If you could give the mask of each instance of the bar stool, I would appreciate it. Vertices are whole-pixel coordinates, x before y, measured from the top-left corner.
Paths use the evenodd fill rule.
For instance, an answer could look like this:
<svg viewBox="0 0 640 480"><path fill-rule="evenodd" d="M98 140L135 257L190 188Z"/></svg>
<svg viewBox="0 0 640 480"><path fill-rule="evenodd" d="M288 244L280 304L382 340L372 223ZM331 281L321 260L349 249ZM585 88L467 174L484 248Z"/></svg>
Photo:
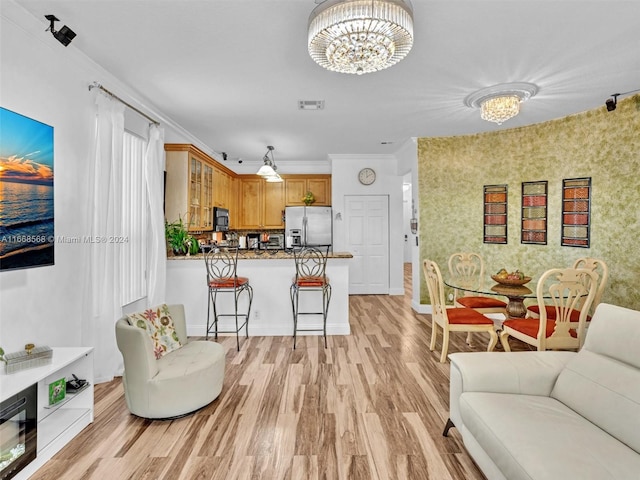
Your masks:
<svg viewBox="0 0 640 480"><path fill-rule="evenodd" d="M327 347L326 330L327 317L331 294L331 287L329 280L326 276L326 264L329 247L312 247L308 246L293 250L296 269L296 274L290 288L290 293L292 305L294 326L293 337L294 343L293 347L295 350L297 332L308 331L323 332L325 349ZM322 311L305 311L303 312L299 310L299 300L301 292L322 292ZM323 323L322 329L314 328L298 328L298 315L322 315Z"/></svg>
<svg viewBox="0 0 640 480"><path fill-rule="evenodd" d="M213 329L216 341L219 333L236 333L237 348L239 352L239 332L244 326L246 338L248 338L248 325L253 295L253 291L248 278L237 276L237 269L238 248L213 249L204 255L207 271L207 281L209 293L207 317L206 340ZM234 313L218 313L216 301L219 294L233 293L234 301ZM218 331L218 322L221 317L235 317L235 330ZM246 313L238 313L239 299L245 291L248 296L248 305ZM213 322L210 318L211 307L213 308ZM239 318L244 320L240 325Z"/></svg>

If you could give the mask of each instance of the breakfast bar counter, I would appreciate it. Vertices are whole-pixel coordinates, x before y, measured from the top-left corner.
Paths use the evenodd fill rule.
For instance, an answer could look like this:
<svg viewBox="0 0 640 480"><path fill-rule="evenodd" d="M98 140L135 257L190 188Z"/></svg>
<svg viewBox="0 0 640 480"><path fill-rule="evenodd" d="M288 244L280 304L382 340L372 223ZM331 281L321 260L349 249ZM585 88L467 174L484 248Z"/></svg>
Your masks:
<svg viewBox="0 0 640 480"><path fill-rule="evenodd" d="M238 256L237 275L249 278L254 294L249 325L249 336L293 336L292 309L289 288L295 275L295 267L293 254L285 251L241 250ZM167 257L167 267L166 304L184 303L187 322L187 332L189 336L204 336L206 331L208 290L204 255ZM346 335L350 334L348 292L349 288L349 262L352 257L351 253L331 252L328 256L326 274L332 286L332 293L327 322L327 335ZM301 310L319 311L322 297L314 291L300 297ZM218 300L221 311L233 312L233 294L223 294ZM303 319L306 328L322 328L322 316L311 315ZM219 330L233 330L231 317L222 317L219 326ZM300 332L299 334L318 335L322 332ZM242 296L240 311L242 310L246 296Z"/></svg>

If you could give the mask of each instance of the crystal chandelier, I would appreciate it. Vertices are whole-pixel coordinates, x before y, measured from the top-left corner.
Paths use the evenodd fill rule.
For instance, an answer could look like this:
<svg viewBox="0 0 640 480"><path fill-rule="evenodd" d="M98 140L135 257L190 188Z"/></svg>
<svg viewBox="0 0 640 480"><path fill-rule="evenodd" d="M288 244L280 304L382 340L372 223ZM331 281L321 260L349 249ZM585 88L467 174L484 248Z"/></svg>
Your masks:
<svg viewBox="0 0 640 480"><path fill-rule="evenodd" d="M468 107L481 109L481 119L496 123L500 125L506 121L519 114L521 103L534 96L538 92L538 87L534 84L524 82L512 83L496 85L479 90L466 97L464 102Z"/></svg>
<svg viewBox="0 0 640 480"><path fill-rule="evenodd" d="M520 97L513 95L515 96L501 96L489 98L481 103L481 118L484 120L493 122L499 125L513 117L519 113L520 105Z"/></svg>
<svg viewBox="0 0 640 480"><path fill-rule="evenodd" d="M310 15L308 29L308 51L313 60L321 66L329 70L343 73L360 74L373 72L387 68L402 60L411 50L413 42L413 9L409 0L325 0L316 7Z"/></svg>
<svg viewBox="0 0 640 480"><path fill-rule="evenodd" d="M277 172L277 168L273 155L274 146L267 146L267 151L263 158L263 164L258 171L257 175L264 177L267 182L282 182L283 180L281 176ZM268 157L270 153L271 157Z"/></svg>

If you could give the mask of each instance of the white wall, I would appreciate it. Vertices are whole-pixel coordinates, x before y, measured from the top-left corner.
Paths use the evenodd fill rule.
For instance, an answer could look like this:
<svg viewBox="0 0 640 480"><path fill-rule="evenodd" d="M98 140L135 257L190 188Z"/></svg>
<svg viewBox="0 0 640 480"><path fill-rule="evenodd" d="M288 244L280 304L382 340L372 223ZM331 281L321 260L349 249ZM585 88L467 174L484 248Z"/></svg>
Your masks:
<svg viewBox="0 0 640 480"><path fill-rule="evenodd" d="M86 199L87 167L91 161L91 144L94 126L92 97L87 87L95 81L162 121L160 113L146 107L141 97L88 59L72 45L65 48L46 31L46 19L37 19L10 0L3 0L0 16L0 106L54 127L54 187L55 237L75 237L89 234L88 223L89 207ZM21 350L26 343L54 346L81 346L81 330L85 324L82 317L82 301L86 284L83 272L87 257L87 245L56 243L54 266L0 272L0 345L8 352ZM196 139L191 138L178 128L163 123L167 141L196 143Z"/></svg>
<svg viewBox="0 0 640 480"><path fill-rule="evenodd" d="M399 174L405 175L404 181L412 184L411 194L415 208L414 214L419 224L419 201L420 187L418 179L417 142L415 138L406 141L396 154L398 161ZM409 229L409 241L411 253L412 273L412 308L420 313L430 313L430 306L425 306L420 304L420 287L422 271L420 263L419 246L418 244L419 234L411 234Z"/></svg>
<svg viewBox="0 0 640 480"><path fill-rule="evenodd" d="M403 252L403 245L404 241L402 223L403 217L402 176L398 175L397 159L393 156L385 155L330 155L332 166L332 205L334 218L333 229L333 251L347 251L344 217L345 213L345 195L389 195L390 269L390 295L404 295ZM364 166L373 168L376 172L376 180L373 185L365 186L358 181L358 173ZM338 213L342 219L336 218Z"/></svg>

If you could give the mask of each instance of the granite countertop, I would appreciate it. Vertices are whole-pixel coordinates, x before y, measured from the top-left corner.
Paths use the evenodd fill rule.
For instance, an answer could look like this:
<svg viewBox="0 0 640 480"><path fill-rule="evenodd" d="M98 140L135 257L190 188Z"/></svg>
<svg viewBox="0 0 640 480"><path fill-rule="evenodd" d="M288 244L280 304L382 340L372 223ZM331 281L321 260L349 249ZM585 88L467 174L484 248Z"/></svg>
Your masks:
<svg viewBox="0 0 640 480"><path fill-rule="evenodd" d="M294 259L293 253L281 250L251 250L240 250L238 256L238 260L247 259L262 259L266 260L273 259ZM204 256L203 254L196 254L198 255L182 256L168 256L167 260L198 260L202 261ZM329 259L336 258L353 258L352 254L348 252L329 252L328 257Z"/></svg>

